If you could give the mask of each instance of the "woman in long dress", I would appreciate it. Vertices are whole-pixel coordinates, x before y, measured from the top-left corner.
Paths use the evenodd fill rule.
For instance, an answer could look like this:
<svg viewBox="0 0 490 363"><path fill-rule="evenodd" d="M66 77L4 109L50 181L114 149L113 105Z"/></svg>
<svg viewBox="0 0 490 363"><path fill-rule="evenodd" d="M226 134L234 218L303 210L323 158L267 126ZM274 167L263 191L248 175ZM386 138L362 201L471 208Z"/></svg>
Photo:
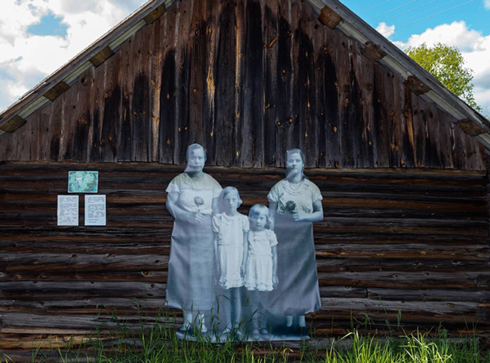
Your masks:
<svg viewBox="0 0 490 363"><path fill-rule="evenodd" d="M188 147L186 155L187 165L185 172L179 175L172 180L166 190L168 193L166 207L175 219L172 235L167 284L167 305L184 310L184 323L180 330L187 332L194 322L193 317L197 312L197 329L203 333L207 332L204 316L212 310L216 297L214 287L215 278L214 243L214 237L212 225L212 217L217 209L218 198L222 189L220 185L214 178L203 172L206 156L204 149L200 144L193 144Z"/></svg>
<svg viewBox="0 0 490 363"><path fill-rule="evenodd" d="M274 215L274 230L277 236L278 269L277 267L278 283L277 288L271 293L270 304L273 309L283 312L285 316L285 324L288 331L293 332L293 318L297 316L297 326L301 331L305 326L305 313L321 310L321 305L315 255L312 223L323 220L322 196L318 187L306 178L303 172L304 168L304 156L300 149L292 149L286 153L286 178L274 185L268 195L269 207Z"/></svg>

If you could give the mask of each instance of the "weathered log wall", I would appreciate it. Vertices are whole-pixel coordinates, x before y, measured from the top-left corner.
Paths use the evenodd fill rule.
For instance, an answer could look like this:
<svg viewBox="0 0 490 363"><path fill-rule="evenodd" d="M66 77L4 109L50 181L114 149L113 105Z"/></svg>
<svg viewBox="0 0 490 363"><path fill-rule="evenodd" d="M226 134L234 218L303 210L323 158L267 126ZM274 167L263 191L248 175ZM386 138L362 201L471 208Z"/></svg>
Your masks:
<svg viewBox="0 0 490 363"><path fill-rule="evenodd" d="M267 192L283 175L284 151L299 146L306 153L307 173L324 193L325 221L315 224L317 259L324 310L309 317L317 336L350 326L351 317L396 321L399 310L405 327L429 327L443 322L450 329L462 329L473 324L488 329L490 288L487 189L485 156L477 142L458 128L452 117L411 93L392 71L363 57L360 44L318 23L307 2L283 0L238 1L188 0L174 3L160 19L139 31L101 66L87 70L72 87L53 102L29 116L27 125L0 138L0 243L0 351L49 346L50 335L81 338L92 329L101 306L112 307L136 320L137 309L134 300L151 314L163 306L172 219L164 207L168 181L183 170L186 146L197 141L207 148L209 171L223 186L235 185L244 197L243 214L253 204L266 201ZM68 170L99 170L100 193L107 195L107 227L83 227L83 212L79 227L56 227L56 195L66 194ZM103 313L98 321L110 320Z"/></svg>
<svg viewBox="0 0 490 363"><path fill-rule="evenodd" d="M120 47L119 51L96 69L88 69L71 88L56 100L30 116L26 125L1 139L0 160L107 162L121 161L156 162L181 165L185 160L185 148L192 142L202 143L207 150L209 165L251 167L284 166L284 152L295 146L304 150L308 167L348 168L412 167L484 170L483 154L479 144L460 130L452 117L414 95L391 70L361 55L361 44L319 23L308 2L285 0L235 1L188 0L175 2L161 18L142 29Z"/></svg>
<svg viewBox="0 0 490 363"><path fill-rule="evenodd" d="M164 207L166 195L164 189L171 179L182 171L181 167L156 164L3 163L0 168L0 350L27 349L38 344L48 347L49 335L81 337L93 328L98 312L105 306L118 309L119 313L136 319L137 311L136 302L151 315L164 305L168 257L173 220ZM350 326L351 316L362 320L364 312L375 320L396 322L399 311L405 328L428 327L442 323L450 329L463 329L474 324L483 329L489 326L488 300L490 296L488 229L487 181L485 172L447 170L342 170L312 169L306 171L310 178L322 190L325 220L315 224L315 241L322 300L322 311L309 317L317 337ZM83 227L83 197L80 198L81 218L79 227L56 227L56 198L67 191L67 176L69 170L99 170L99 193L107 195L107 227ZM255 203L266 203L267 192L283 175L283 169L246 170L239 168L208 167L206 171L215 177L223 186L234 185L239 189L244 202L240 210L243 214ZM102 314L98 322L108 321L110 316Z"/></svg>

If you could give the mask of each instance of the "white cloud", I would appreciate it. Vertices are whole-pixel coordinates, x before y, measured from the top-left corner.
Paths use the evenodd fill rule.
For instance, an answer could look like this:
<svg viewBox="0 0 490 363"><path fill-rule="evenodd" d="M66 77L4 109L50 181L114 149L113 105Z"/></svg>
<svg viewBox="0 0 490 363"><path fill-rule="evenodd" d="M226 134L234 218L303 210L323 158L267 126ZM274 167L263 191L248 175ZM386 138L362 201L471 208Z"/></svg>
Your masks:
<svg viewBox="0 0 490 363"><path fill-rule="evenodd" d="M480 32L468 29L464 21L455 22L448 24L444 24L437 26L433 29L429 28L424 33L412 35L404 47L413 46L418 46L425 42L428 46L440 43L446 44L451 46L455 46L462 52L475 50L479 45L483 38Z"/></svg>
<svg viewBox="0 0 490 363"><path fill-rule="evenodd" d="M490 0L484 0L484 4L485 8L490 10Z"/></svg>
<svg viewBox="0 0 490 363"><path fill-rule="evenodd" d="M376 29L380 34L387 38L389 38L395 31L395 25L388 26L385 22L380 22L382 23L379 23Z"/></svg>
<svg viewBox="0 0 490 363"><path fill-rule="evenodd" d="M415 47L420 45L425 42L429 47L439 43L455 46L461 51L465 61L465 66L473 70L474 97L476 101L483 109L483 114L490 115L490 34L484 35L480 32L469 29L464 21L440 25L432 29L430 28L421 34L413 34L406 43L394 42L398 47L405 49L410 46Z"/></svg>
<svg viewBox="0 0 490 363"><path fill-rule="evenodd" d="M39 82L66 63L144 3L147 0L21 0L19 1L2 1L2 11L0 15L0 73L3 86L0 95L0 109L6 108ZM67 34L65 38L57 36L35 36L27 32L28 27L41 21L41 17L51 12L67 26Z"/></svg>

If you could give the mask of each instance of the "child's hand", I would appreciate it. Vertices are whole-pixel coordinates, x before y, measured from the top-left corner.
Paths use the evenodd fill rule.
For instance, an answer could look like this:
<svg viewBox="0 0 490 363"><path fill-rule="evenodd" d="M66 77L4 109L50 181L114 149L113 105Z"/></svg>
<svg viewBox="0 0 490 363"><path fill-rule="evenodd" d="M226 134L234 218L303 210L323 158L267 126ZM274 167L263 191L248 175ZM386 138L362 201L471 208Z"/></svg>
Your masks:
<svg viewBox="0 0 490 363"><path fill-rule="evenodd" d="M273 275L272 280L274 290L276 288L277 288L278 283L279 281L277 275Z"/></svg>
<svg viewBox="0 0 490 363"><path fill-rule="evenodd" d="M216 265L214 269L215 269L215 284L218 285L219 285L219 281L220 279L221 273L219 265Z"/></svg>

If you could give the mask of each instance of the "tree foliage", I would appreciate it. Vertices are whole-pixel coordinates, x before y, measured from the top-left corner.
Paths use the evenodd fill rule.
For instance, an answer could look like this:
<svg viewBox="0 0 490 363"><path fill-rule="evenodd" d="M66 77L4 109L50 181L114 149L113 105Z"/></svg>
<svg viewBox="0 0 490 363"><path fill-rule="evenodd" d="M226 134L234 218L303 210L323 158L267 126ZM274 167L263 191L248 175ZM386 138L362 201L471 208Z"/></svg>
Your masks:
<svg viewBox="0 0 490 363"><path fill-rule="evenodd" d="M481 107L476 104L473 94L473 86L472 82L473 76L473 71L469 68L464 67L465 62L461 53L456 47L452 47L441 43L439 43L432 47L429 47L424 43L417 47L410 47L405 51L408 55L434 76L446 87L452 92L467 102L472 107L481 112Z"/></svg>

